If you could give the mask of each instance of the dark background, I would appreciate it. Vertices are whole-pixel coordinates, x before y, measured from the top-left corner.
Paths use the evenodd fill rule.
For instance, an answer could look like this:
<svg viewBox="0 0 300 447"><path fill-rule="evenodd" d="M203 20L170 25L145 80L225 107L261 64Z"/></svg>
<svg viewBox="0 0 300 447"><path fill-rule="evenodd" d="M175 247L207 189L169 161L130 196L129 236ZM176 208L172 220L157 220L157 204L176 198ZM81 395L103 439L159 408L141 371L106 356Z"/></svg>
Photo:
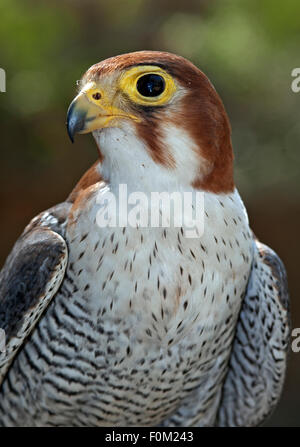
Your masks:
<svg viewBox="0 0 300 447"><path fill-rule="evenodd" d="M0 0L0 67L5 69L7 77L7 93L0 93L0 153L1 171L0 186L0 263L3 263L14 242L30 219L39 212L64 199L82 174L96 158L96 148L91 136L78 137L74 146L69 142L65 128L66 110L75 93L75 83L90 65L113 55L142 49L165 50L180 54L191 60L208 75L223 99L232 124L236 183L247 207L252 227L258 237L278 252L287 267L291 297L293 327L300 327L299 282L299 235L300 213L299 193L300 177L300 134L299 117L300 95L291 91L292 69L300 66L300 1L294 0L205 0L129 0L84 0L37 1L29 0ZM286 384L280 405L266 425L300 426L300 354L291 352Z"/></svg>

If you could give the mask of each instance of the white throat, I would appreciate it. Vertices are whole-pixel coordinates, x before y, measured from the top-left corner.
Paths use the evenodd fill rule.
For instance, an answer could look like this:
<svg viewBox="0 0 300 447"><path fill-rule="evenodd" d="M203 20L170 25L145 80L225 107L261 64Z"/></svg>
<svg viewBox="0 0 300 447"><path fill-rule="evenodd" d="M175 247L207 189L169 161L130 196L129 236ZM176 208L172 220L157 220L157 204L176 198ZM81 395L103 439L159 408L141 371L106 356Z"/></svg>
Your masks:
<svg viewBox="0 0 300 447"><path fill-rule="evenodd" d="M164 142L166 146L166 150L170 151L176 163L176 168L168 168L154 161L151 157L145 143L136 135L135 130L131 125L126 123L122 128L108 128L92 132L104 158L100 168L100 173L104 180L108 182L112 191L119 188L119 184L126 184L129 192L140 191L147 193L154 191L162 192L183 191L188 191L192 190L191 184L194 176L199 172L199 158L194 147L194 143L189 138L186 134L174 127L168 127L164 129Z"/></svg>

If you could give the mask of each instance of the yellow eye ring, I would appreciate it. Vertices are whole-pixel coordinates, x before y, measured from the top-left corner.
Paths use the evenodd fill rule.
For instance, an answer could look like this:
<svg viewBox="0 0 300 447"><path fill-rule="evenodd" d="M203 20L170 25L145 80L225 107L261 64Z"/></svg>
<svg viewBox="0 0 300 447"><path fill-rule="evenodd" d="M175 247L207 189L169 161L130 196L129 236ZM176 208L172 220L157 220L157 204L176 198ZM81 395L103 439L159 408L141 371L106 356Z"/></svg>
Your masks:
<svg viewBox="0 0 300 447"><path fill-rule="evenodd" d="M176 86L172 77L165 71L159 67L146 65L144 66L133 67L122 75L119 86L122 91L127 94L132 101L138 104L157 106L166 104L172 97L176 90ZM155 82L159 82L163 83L164 89L157 95L149 96L145 96L140 93L138 89L138 82L145 76L152 76L151 80L155 78ZM158 78L162 80L160 82Z"/></svg>

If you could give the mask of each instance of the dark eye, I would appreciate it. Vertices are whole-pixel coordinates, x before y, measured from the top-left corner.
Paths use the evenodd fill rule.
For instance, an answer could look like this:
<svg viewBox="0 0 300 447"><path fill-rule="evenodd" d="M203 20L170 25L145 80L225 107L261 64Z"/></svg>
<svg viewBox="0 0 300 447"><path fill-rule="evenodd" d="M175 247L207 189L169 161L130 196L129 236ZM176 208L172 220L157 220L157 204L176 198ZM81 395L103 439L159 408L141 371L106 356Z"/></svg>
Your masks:
<svg viewBox="0 0 300 447"><path fill-rule="evenodd" d="M92 97L96 100L100 100L101 98L101 93L99 92L97 92L93 94Z"/></svg>
<svg viewBox="0 0 300 447"><path fill-rule="evenodd" d="M148 74L139 78L137 82L137 89L140 94L145 97L154 97L158 96L164 91L165 87L165 82L162 76L154 74Z"/></svg>

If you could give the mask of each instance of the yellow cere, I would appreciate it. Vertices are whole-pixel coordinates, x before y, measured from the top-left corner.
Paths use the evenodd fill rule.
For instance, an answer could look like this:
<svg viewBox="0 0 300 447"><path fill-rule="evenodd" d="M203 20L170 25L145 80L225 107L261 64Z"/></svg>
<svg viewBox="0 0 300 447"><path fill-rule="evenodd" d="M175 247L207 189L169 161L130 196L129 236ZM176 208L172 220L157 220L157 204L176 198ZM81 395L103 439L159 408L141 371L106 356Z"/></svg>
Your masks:
<svg viewBox="0 0 300 447"><path fill-rule="evenodd" d="M133 101L139 104L144 105L163 105L167 103L171 99L174 94L176 90L176 86L174 81L172 77L165 71L159 67L155 66L146 65L144 66L140 66L134 67L125 72L121 77L119 86L129 97ZM156 74L162 76L165 82L165 88L163 92L158 96L152 97L145 97L140 94L137 89L137 83L139 78L147 74Z"/></svg>
<svg viewBox="0 0 300 447"><path fill-rule="evenodd" d="M102 101L103 104L103 99L105 99L104 93L95 82L88 82L81 91L80 93L82 93L86 95L89 101L90 101L98 105L99 105L99 99L94 98L94 94L95 95L100 93Z"/></svg>

